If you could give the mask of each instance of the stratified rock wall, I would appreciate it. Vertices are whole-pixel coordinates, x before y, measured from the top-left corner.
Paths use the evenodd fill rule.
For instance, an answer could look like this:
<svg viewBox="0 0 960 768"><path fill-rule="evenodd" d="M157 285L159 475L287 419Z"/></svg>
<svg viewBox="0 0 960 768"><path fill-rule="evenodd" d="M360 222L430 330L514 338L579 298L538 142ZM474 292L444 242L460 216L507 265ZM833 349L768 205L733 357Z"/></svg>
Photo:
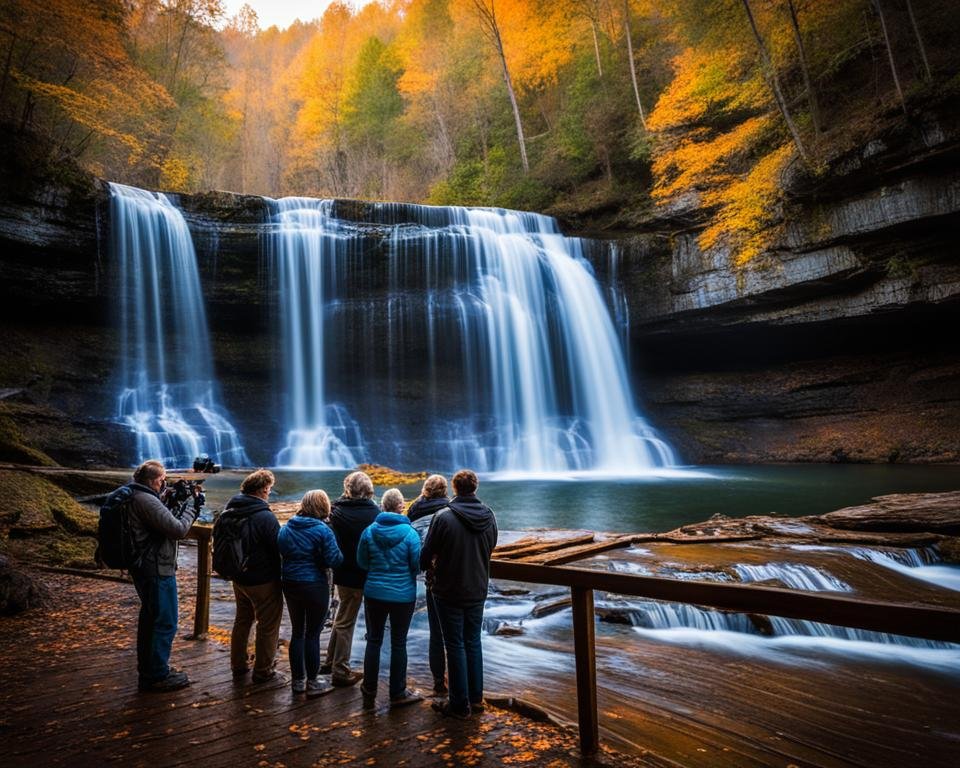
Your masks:
<svg viewBox="0 0 960 768"><path fill-rule="evenodd" d="M615 242L617 257L600 248L591 250L598 279L619 288L629 308L629 351L640 405L689 462L852 461L960 462L960 262L956 237L960 223L960 121L922 124L885 136L833 161L815 181L789 180L791 204L772 250L741 267L725 247L702 251L697 238L709 213L699 209L696 194L683 197ZM109 199L106 184L80 174L27 180L28 169L11 170L0 188L0 307L7 344L0 370L0 416L14 420L20 440L62 463L127 464L133 446L128 433L113 422L118 345L109 237ZM214 368L253 460L269 464L278 445L283 394L277 387L276 301L263 252L267 205L261 198L215 192L176 196L194 235L214 349ZM416 371L404 371L392 395L415 399L423 386ZM381 297L384 265L371 256L371 301ZM338 200L338 215L362 221L364 204Z"/></svg>
<svg viewBox="0 0 960 768"><path fill-rule="evenodd" d="M629 300L633 355L640 396L654 420L674 440L686 460L697 462L845 461L957 462L960 458L960 245L960 123L915 125L834 160L815 184L795 184L779 238L768 252L740 267L735 264L736 253L722 247L701 250L697 237L709 215L691 195L660 212L666 219L648 222L647 233L622 240L616 277ZM597 263L602 280L611 278L607 267Z"/></svg>

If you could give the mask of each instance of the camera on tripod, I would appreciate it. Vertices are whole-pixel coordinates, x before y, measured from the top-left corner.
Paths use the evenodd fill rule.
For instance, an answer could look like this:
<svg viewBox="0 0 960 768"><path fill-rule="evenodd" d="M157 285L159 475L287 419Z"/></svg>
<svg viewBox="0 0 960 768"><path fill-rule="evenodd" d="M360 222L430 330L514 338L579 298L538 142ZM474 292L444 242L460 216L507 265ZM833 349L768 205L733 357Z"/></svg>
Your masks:
<svg viewBox="0 0 960 768"><path fill-rule="evenodd" d="M193 462L193 471L199 473L209 473L211 474L220 472L221 468L221 465L215 463L213 459L207 454L202 454L196 457Z"/></svg>
<svg viewBox="0 0 960 768"><path fill-rule="evenodd" d="M161 500L176 517L180 518L192 500L193 506L198 515L206 500L202 486L203 480L189 480L181 478L168 483L160 495Z"/></svg>

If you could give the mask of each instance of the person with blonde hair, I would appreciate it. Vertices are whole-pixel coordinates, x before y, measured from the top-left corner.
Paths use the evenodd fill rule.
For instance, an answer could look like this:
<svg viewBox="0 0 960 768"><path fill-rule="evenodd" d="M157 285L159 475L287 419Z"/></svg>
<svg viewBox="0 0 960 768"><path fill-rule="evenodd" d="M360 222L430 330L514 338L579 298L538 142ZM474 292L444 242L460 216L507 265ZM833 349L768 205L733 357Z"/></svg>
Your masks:
<svg viewBox="0 0 960 768"><path fill-rule="evenodd" d="M364 708L374 707L378 683L380 656L386 625L389 618L391 636L389 694L391 708L412 704L424 699L418 692L407 688L407 636L416 604L416 579L419 569L420 539L403 513L404 499L399 489L390 489L383 495L381 505L383 510L376 518L375 522L363 531L357 548L357 564L368 573L363 588L367 635L364 662L364 676L361 686Z"/></svg>
<svg viewBox="0 0 960 768"><path fill-rule="evenodd" d="M235 677L243 677L249 670L248 646L251 629L256 621L254 662L252 680L255 684L271 681L278 677L275 667L283 608L281 581L281 563L277 540L280 525L267 502L276 478L269 469L257 469L242 480L241 493L229 499L214 528L215 548L219 531L227 532L234 524L241 533L244 558L243 570L232 577L236 606L236 615L231 634L231 666Z"/></svg>
<svg viewBox="0 0 960 768"><path fill-rule="evenodd" d="M306 693L307 698L323 694L324 687L317 677L320 665L320 638L329 606L329 589L327 569L339 566L344 561L334 534L326 522L331 510L329 498L323 490L310 490L303 496L298 512L278 532L278 545L282 560L282 587L292 627L288 652L294 693Z"/></svg>
<svg viewBox="0 0 960 768"><path fill-rule="evenodd" d="M343 562L334 569L334 577L339 603L330 634L325 661L320 670L321 674L331 674L331 681L334 686L343 687L354 685L362 679L362 673L350 669L350 658L356 621L363 599L363 588L367 573L357 565L357 548L362 532L373 523L380 511L373 498L374 488L371 478L361 470L346 475L343 484L344 494L333 503L330 523L343 556Z"/></svg>
<svg viewBox="0 0 960 768"><path fill-rule="evenodd" d="M449 500L447 496L447 481L442 475L434 474L426 478L419 497L413 502L407 512L408 518L419 535L422 544L432 521L436 514L447 507ZM429 649L428 653L429 665L433 678L433 692L438 695L446 694L448 690L445 680L446 666L446 658L441 627L432 590L433 570L427 570L425 579L426 583L426 600L429 630Z"/></svg>

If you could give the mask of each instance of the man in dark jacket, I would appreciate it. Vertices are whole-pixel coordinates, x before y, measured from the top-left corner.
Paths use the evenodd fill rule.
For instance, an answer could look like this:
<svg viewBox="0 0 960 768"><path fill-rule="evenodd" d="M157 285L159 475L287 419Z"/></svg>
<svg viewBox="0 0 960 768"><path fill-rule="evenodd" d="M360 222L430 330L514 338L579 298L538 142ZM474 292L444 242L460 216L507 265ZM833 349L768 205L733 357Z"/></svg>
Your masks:
<svg viewBox="0 0 960 768"><path fill-rule="evenodd" d="M165 484L166 474L162 462L151 460L143 463L134 471L129 519L135 551L141 556L138 564L129 570L141 602L138 622L137 647L139 691L173 691L189 685L189 677L184 673L170 668L168 662L178 623L178 601L176 576L178 541L186 536L198 514L198 509L189 504L179 519L162 501L159 495Z"/></svg>
<svg viewBox="0 0 960 768"><path fill-rule="evenodd" d="M325 663L321 667L321 673L332 673L331 684L343 687L354 685L363 677L362 673L352 671L349 665L356 619L363 600L363 588L367 573L358 566L356 556L361 533L374 522L380 510L373 498L374 488L371 478L365 473L358 471L347 476L343 482L344 494L333 503L330 523L343 556L343 563L333 571L334 581L339 599L339 604L330 635Z"/></svg>
<svg viewBox="0 0 960 768"><path fill-rule="evenodd" d="M483 668L481 638L481 625L489 581L489 564L492 551L497 542L498 530L494 513L475 496L479 483L475 472L461 469L452 479L455 496L443 511L436 513L423 544L420 563L421 569L433 571L432 591L443 634L443 640L447 656L449 703L433 705L442 714L462 718L483 708Z"/></svg>
<svg viewBox="0 0 960 768"><path fill-rule="evenodd" d="M275 667L283 608L281 581L281 560L277 539L280 526L267 501L275 481L273 473L265 469L259 469L244 478L240 493L229 500L220 516L249 517L245 530L244 553L247 559L245 570L232 581L236 600L236 616L231 635L231 665L234 675L238 677L249 671L248 643L252 624L256 621L254 665L252 679L255 684L265 682L278 677Z"/></svg>

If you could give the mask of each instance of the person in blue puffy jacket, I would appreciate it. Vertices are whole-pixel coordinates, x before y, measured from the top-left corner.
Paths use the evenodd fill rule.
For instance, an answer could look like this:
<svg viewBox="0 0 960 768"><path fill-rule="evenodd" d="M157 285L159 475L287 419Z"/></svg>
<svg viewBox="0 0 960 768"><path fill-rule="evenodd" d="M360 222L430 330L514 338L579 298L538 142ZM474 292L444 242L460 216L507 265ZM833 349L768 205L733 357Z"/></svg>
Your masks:
<svg viewBox="0 0 960 768"><path fill-rule="evenodd" d="M400 490L390 489L382 496L381 506L383 510L371 525L362 532L357 551L357 564L368 573L364 585L364 604L367 635L364 662L364 675L361 689L365 709L375 705L381 647L388 617L391 629L390 674L389 691L391 708L411 704L424 699L420 694L406 686L407 656L406 641L416 602L416 579L419 569L420 537L403 514L404 500Z"/></svg>
<svg viewBox="0 0 960 768"><path fill-rule="evenodd" d="M344 560L334 534L326 522L332 506L327 495L323 490L311 490L304 495L298 512L278 532L278 545L282 561L282 587L292 625L289 653L293 692L316 696L324 692L324 686L317 678L320 665L320 636L329 606L329 588L326 569L338 567Z"/></svg>

